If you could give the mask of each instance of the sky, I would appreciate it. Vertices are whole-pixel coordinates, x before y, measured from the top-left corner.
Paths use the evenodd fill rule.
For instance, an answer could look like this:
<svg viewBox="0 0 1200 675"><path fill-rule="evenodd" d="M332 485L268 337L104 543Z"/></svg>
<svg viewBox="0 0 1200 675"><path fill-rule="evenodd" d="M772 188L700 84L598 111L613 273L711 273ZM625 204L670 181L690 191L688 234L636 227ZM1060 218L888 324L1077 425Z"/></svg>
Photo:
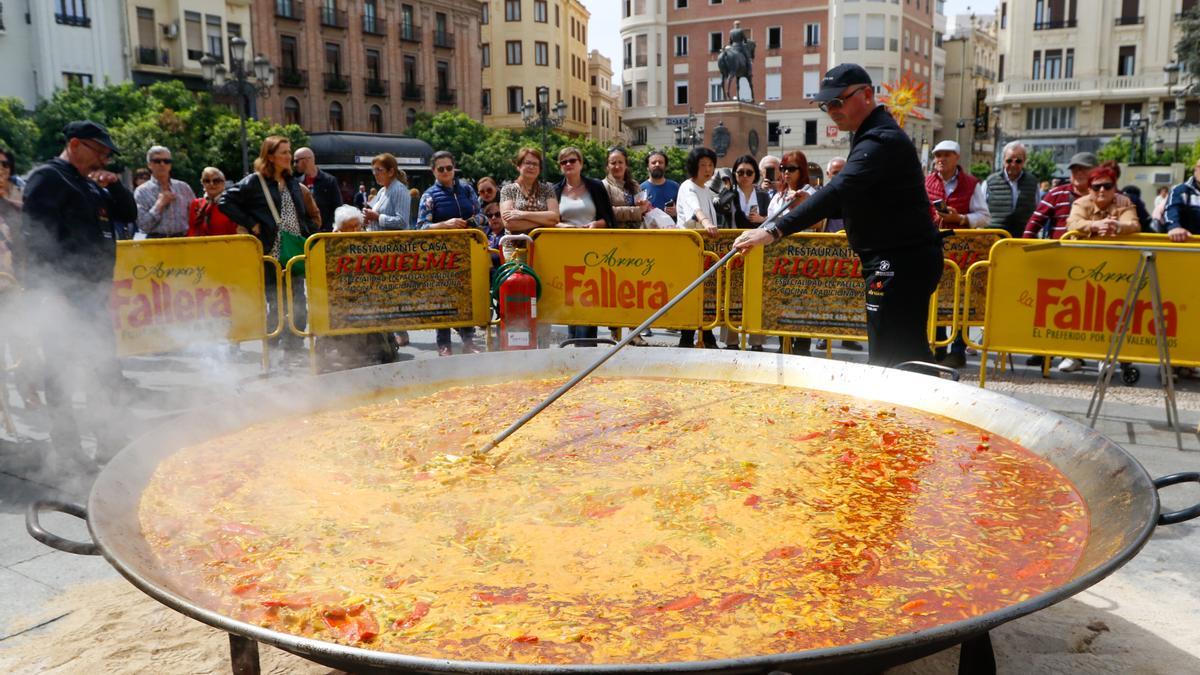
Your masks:
<svg viewBox="0 0 1200 675"><path fill-rule="evenodd" d="M589 50L595 49L612 60L614 73L614 82L619 83L621 78L622 63L620 59L622 48L619 25L620 21L620 8L617 0L583 0L583 3L591 13L589 29ZM944 12L948 16L971 13L984 14L995 12L999 0L946 0Z"/></svg>

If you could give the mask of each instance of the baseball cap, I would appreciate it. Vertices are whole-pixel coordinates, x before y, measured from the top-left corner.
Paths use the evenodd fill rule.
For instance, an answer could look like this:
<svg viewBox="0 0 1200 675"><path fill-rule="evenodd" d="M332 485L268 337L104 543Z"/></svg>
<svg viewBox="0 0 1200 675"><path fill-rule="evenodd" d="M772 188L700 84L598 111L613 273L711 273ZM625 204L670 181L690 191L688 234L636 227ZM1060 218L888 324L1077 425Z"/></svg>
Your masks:
<svg viewBox="0 0 1200 675"><path fill-rule="evenodd" d="M816 101L828 101L838 97L847 87L857 84L872 84L870 76L861 66L851 63L837 65L826 73L821 83L821 88L815 97Z"/></svg>
<svg viewBox="0 0 1200 675"><path fill-rule="evenodd" d="M952 140L944 140L935 145L932 151L934 153L945 151L953 152L961 155L961 149L959 143Z"/></svg>
<svg viewBox="0 0 1200 675"><path fill-rule="evenodd" d="M63 135L68 140L74 138L97 141L116 154L121 154L119 149L112 140L107 129L100 124L87 120L69 122L63 129Z"/></svg>
<svg viewBox="0 0 1200 675"><path fill-rule="evenodd" d="M1093 168L1098 165L1098 161L1094 153L1088 152L1080 152L1073 155L1070 160L1068 167L1069 169L1078 166L1086 168Z"/></svg>

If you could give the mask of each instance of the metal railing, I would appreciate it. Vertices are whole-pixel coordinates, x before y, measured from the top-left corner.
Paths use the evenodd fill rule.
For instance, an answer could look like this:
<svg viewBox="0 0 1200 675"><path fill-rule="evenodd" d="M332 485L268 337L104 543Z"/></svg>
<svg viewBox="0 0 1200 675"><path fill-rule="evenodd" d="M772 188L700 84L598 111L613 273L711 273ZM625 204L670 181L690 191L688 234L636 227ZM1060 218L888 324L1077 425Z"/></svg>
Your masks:
<svg viewBox="0 0 1200 675"><path fill-rule="evenodd" d="M330 73L326 72L324 78L324 90L330 92L348 92L350 89L350 83L348 79L342 75L337 73Z"/></svg>
<svg viewBox="0 0 1200 675"><path fill-rule="evenodd" d="M434 47L453 49L454 47L454 34L449 32L439 31L434 31Z"/></svg>
<svg viewBox="0 0 1200 675"><path fill-rule="evenodd" d="M455 89L443 88L436 89L436 100L437 104L454 105L457 99Z"/></svg>
<svg viewBox="0 0 1200 675"><path fill-rule="evenodd" d="M1038 23L1034 23L1033 29L1036 31L1069 28L1076 28L1077 22L1074 18L1069 20L1065 20L1047 21Z"/></svg>
<svg viewBox="0 0 1200 675"><path fill-rule="evenodd" d="M348 25L347 14L346 10L342 10L331 7L322 7L320 11L321 21L322 26L345 29Z"/></svg>
<svg viewBox="0 0 1200 675"><path fill-rule="evenodd" d="M1114 26L1119 26L1140 25L1144 23L1144 16L1122 16L1116 18L1114 22Z"/></svg>
<svg viewBox="0 0 1200 675"><path fill-rule="evenodd" d="M303 19L304 15L303 6L303 0L276 0L275 13L276 17L299 21Z"/></svg>
<svg viewBox="0 0 1200 675"><path fill-rule="evenodd" d="M379 78L365 77L364 82L365 92L367 96L384 97L388 96L388 80Z"/></svg>
<svg viewBox="0 0 1200 675"><path fill-rule="evenodd" d="M308 84L308 75L307 70L297 69L280 69L278 76L278 82L281 87L290 88L307 88Z"/></svg>
<svg viewBox="0 0 1200 675"><path fill-rule="evenodd" d="M366 34L381 36L386 35L386 23L377 16L373 16L363 15L362 31Z"/></svg>
<svg viewBox="0 0 1200 675"><path fill-rule="evenodd" d="M400 39L405 42L420 43L421 41L421 33L420 26L412 23L401 22L400 27Z"/></svg>
<svg viewBox="0 0 1200 675"><path fill-rule="evenodd" d="M137 51L137 61L139 65L143 65L156 66L160 65L158 58L159 56L157 48L151 47L139 47Z"/></svg>
<svg viewBox="0 0 1200 675"><path fill-rule="evenodd" d="M402 99L406 101L424 101L424 94L423 85L414 84L406 82L403 83L401 91Z"/></svg>
<svg viewBox="0 0 1200 675"><path fill-rule="evenodd" d="M55 16L56 23L64 25L80 27L91 27L91 21L90 17L71 14L56 13Z"/></svg>

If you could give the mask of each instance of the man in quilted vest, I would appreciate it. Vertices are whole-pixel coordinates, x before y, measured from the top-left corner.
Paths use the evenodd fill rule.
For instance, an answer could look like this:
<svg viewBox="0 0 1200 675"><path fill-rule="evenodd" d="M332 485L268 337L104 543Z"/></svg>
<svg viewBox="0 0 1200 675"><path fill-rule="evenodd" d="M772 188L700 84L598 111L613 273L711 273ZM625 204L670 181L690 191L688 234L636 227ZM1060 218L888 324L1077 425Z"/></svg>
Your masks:
<svg viewBox="0 0 1200 675"><path fill-rule="evenodd" d="M984 182L984 190L991 219L990 227L1007 230L1012 237L1021 237L1028 221L1041 199L1041 194L1036 177L1023 169L1028 156L1026 149L1019 141L1012 141L1003 148L1003 168L989 176Z"/></svg>
<svg viewBox="0 0 1200 675"><path fill-rule="evenodd" d="M959 166L960 146L956 141L943 140L934 147L934 170L926 178L925 184L933 220L941 229L961 229L986 227L990 220L981 182ZM948 357L943 347L938 349L936 355L942 364L954 368L966 366L966 344L961 335L952 343ZM945 327L939 327L937 332L938 340L945 338Z"/></svg>

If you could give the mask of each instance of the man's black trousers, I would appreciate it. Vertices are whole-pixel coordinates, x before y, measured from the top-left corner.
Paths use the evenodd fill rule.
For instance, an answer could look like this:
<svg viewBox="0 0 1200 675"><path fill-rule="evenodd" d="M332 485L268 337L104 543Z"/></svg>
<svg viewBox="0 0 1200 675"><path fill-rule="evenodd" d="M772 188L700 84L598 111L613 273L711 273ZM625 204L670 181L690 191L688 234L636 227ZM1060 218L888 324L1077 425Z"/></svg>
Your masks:
<svg viewBox="0 0 1200 675"><path fill-rule="evenodd" d="M930 297L937 287L943 270L943 252L941 242L881 252L862 258L862 271L866 284L867 329L869 341L869 364L887 367L911 360L930 362L934 359L929 346L927 330L929 317Z"/></svg>

